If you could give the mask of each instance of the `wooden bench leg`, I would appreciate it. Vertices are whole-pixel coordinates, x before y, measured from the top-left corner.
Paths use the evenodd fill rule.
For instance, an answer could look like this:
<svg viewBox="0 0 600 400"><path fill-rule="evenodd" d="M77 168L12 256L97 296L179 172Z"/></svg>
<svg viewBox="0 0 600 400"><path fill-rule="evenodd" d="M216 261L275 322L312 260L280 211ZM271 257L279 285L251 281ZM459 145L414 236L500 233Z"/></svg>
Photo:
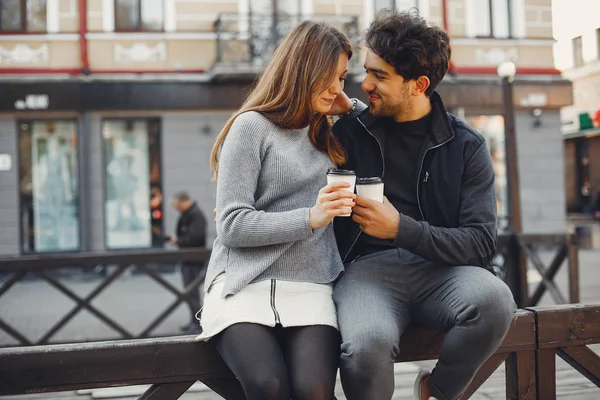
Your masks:
<svg viewBox="0 0 600 400"><path fill-rule="evenodd" d="M566 347L557 350L557 354L564 360L598 387L600 387L600 356L586 346L579 346L577 347Z"/></svg>
<svg viewBox="0 0 600 400"><path fill-rule="evenodd" d="M536 390L536 355L534 350L528 350L511 353L506 360L506 398L512 400L537 400Z"/></svg>
<svg viewBox="0 0 600 400"><path fill-rule="evenodd" d="M137 400L176 400L186 392L195 382L191 381L192 382L178 382L158 384L154 384L145 391Z"/></svg>
<svg viewBox="0 0 600 400"><path fill-rule="evenodd" d="M537 388L538 398L541 399L556 400L556 357L554 349L541 349L536 352Z"/></svg>
<svg viewBox="0 0 600 400"><path fill-rule="evenodd" d="M509 354L505 353L503 354L496 354L490 357L483 365L479 370L476 375L471 382L469 386L461 398L463 400L469 399L479 388L498 368L505 360Z"/></svg>
<svg viewBox="0 0 600 400"><path fill-rule="evenodd" d="M575 240L576 239L571 238L569 245L568 243L569 249L568 261L569 283L569 299L570 303L579 303L580 301L579 269L579 260L578 251L579 253L578 245Z"/></svg>

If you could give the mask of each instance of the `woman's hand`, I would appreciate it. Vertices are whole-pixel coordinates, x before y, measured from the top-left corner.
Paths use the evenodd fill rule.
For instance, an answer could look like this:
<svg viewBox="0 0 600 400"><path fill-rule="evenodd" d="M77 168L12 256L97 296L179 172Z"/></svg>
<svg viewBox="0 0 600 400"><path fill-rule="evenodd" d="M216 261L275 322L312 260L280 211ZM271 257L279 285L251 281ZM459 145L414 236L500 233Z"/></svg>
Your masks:
<svg viewBox="0 0 600 400"><path fill-rule="evenodd" d="M310 210L310 223L311 229L320 228L326 226L332 221L335 216L338 216L350 214L355 204L354 202L355 194L347 190L351 185L345 182L339 182L326 185L320 190L315 204Z"/></svg>
<svg viewBox="0 0 600 400"><path fill-rule="evenodd" d="M325 115L340 115L345 114L351 110L353 104L350 98L342 91L335 99L329 111Z"/></svg>

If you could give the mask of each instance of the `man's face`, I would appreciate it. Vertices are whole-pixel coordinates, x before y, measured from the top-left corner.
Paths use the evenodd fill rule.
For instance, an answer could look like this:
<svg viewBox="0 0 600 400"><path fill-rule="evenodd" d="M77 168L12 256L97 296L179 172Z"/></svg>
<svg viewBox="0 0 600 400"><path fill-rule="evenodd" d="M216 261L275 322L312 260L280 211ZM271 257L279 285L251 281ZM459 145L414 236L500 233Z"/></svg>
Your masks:
<svg viewBox="0 0 600 400"><path fill-rule="evenodd" d="M362 90L369 94L370 112L373 116L388 117L393 117L397 122L405 121L408 115L410 115L412 110L411 81L407 81L401 76L397 74L393 66L389 64L370 50L369 50L366 56L364 66L367 74L361 86Z"/></svg>

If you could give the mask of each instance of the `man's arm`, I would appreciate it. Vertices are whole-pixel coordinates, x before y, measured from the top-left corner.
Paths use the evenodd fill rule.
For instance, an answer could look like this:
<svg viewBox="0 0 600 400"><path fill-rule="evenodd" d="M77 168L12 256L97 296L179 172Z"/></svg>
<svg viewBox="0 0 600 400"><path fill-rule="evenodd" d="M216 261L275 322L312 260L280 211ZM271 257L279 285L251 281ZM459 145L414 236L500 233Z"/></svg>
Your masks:
<svg viewBox="0 0 600 400"><path fill-rule="evenodd" d="M374 237L392 239L394 245L408 250L430 261L444 265L458 265L489 266L496 250L497 229L496 225L497 215L494 188L494 174L489 153L483 142L468 162L463 174L459 215L459 226L455 228L435 227L424 221L418 221L400 213L387 201L381 204L357 196L354 219L364 232Z"/></svg>

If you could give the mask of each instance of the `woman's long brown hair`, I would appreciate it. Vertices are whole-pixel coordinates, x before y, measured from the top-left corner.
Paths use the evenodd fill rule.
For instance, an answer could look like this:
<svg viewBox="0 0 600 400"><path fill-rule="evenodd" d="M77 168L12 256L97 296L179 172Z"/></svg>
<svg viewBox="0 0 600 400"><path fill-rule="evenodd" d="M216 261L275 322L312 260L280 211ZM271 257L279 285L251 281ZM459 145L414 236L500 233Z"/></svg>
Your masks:
<svg viewBox="0 0 600 400"><path fill-rule="evenodd" d="M313 112L311 104L313 96L327 90L336 74L340 54L347 53L349 60L352 55L352 49L348 39L343 33L328 24L309 21L302 21L281 41L270 61L241 107L228 121L217 137L212 150L210 162L214 179L218 174L219 151L235 119L241 114L248 111L258 111L274 123L285 129L297 129L309 126L309 139L316 148L327 153L330 159L337 164L342 164L345 160L345 155L341 146L331 133L331 128L325 115Z"/></svg>

